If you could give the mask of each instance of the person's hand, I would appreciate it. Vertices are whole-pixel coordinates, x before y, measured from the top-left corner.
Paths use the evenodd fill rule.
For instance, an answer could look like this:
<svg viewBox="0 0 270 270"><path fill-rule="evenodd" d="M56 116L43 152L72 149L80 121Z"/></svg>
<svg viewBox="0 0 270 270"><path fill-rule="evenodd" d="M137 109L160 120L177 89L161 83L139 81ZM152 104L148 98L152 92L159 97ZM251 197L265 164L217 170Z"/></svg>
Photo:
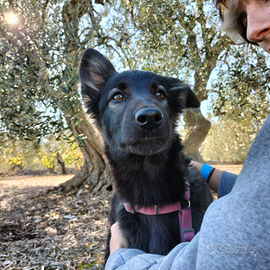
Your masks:
<svg viewBox="0 0 270 270"><path fill-rule="evenodd" d="M118 221L111 226L111 231L110 248L110 254L111 254L115 251L120 248L128 248L129 246L128 240L124 237L120 228Z"/></svg>

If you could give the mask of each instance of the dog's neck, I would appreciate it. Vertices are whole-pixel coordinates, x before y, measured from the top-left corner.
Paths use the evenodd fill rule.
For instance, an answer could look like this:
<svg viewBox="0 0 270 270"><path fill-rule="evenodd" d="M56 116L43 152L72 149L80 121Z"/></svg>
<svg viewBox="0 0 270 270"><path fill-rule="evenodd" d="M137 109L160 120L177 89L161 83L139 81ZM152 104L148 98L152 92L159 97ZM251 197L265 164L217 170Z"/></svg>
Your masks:
<svg viewBox="0 0 270 270"><path fill-rule="evenodd" d="M185 180L188 174L187 165L188 161L181 152L182 146L178 136L175 136L174 139L169 147L160 153L152 156L140 156L126 152L120 151L112 156L110 155L109 146L106 145L106 152L112 167L115 180L116 189L122 200L127 202L132 206L136 205L145 207L154 205L161 206L178 202L183 198L186 190Z"/></svg>

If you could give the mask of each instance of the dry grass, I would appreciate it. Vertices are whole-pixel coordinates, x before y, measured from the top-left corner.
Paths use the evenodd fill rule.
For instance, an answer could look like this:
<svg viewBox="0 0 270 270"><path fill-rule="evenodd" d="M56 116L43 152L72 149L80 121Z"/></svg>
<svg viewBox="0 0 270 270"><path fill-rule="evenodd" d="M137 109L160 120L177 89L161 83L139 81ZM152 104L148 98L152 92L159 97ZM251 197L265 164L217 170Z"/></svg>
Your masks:
<svg viewBox="0 0 270 270"><path fill-rule="evenodd" d="M36 197L40 192L46 188L54 186L64 182L72 177L72 174L67 176L19 177L0 178L0 269L79 269L102 269L102 262L106 241L108 226L107 218L109 210L109 202L104 198L94 198L86 191L81 191L79 194L70 196L59 194L52 194L44 196ZM215 167L235 173L239 173L242 166L238 165L215 165Z"/></svg>

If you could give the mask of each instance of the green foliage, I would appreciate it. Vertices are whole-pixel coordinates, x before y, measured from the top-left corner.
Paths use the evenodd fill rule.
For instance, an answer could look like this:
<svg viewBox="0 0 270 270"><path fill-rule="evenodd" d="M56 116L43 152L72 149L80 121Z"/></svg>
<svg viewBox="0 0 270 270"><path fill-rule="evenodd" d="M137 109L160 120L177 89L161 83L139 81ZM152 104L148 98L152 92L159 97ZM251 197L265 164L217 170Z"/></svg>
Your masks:
<svg viewBox="0 0 270 270"><path fill-rule="evenodd" d="M239 47L234 49L233 53L230 57L228 65L220 69L217 77L213 84L215 95L213 102L213 110L215 115L222 115L239 121L246 120L253 124L256 127L261 126L263 121L268 115L270 111L270 84L269 80L270 76L270 70L264 54L256 48L249 48L247 53L243 48ZM218 79L217 78L222 78L222 80Z"/></svg>
<svg viewBox="0 0 270 270"><path fill-rule="evenodd" d="M219 33L217 23L217 13L212 11L212 1L204 1L198 0L191 4L188 0L176 1L115 1L111 2L100 1L96 4L89 1L47 1L19 0L15 2L0 4L2 11L0 33L1 46L0 51L1 62L0 69L1 96L0 105L0 125L3 132L8 131L8 137L19 137L32 140L52 133L61 135L63 130L76 120L76 116L80 109L80 99L77 89L78 75L77 68L80 56L83 50L88 47L95 47L104 52L124 67L145 69L186 79L195 84L194 89L201 101L207 97L206 85L210 75L220 55L228 46L228 41ZM16 25L7 24L6 16L11 9L18 15L20 22Z"/></svg>
<svg viewBox="0 0 270 270"><path fill-rule="evenodd" d="M66 122L77 112L72 110L79 104L80 100L76 85L78 81L77 67L79 54L82 52L77 45L72 48L70 43L73 27L69 28L73 21L63 25L63 16L67 17L73 10L63 15L63 5L54 1L29 1L17 1L11 4L1 3L1 9L3 12L0 17L1 22L0 33L1 46L0 53L1 60L0 73L1 94L0 105L0 125L3 132L8 131L6 135L10 138L18 137L26 139L33 140L36 138L41 138L51 133L60 133L67 128ZM9 25L6 21L6 15L11 10L15 10L20 20L19 24L15 26ZM79 23L80 17L78 17L77 22L73 23Z"/></svg>
<svg viewBox="0 0 270 270"><path fill-rule="evenodd" d="M215 67L217 63L230 48L228 39L219 32L219 22L218 15L213 6L212 1L205 1L199 0L192 2L186 0L176 1L121 1L121 4L114 7L118 16L110 20L111 24L107 24L109 29L121 29L120 44L118 43L124 52L121 58L125 67L151 70L166 75L175 76L194 85L194 90L200 100L206 99L208 93L206 86L212 71Z"/></svg>
<svg viewBox="0 0 270 270"><path fill-rule="evenodd" d="M81 121L78 116L82 109L78 92L78 64L82 51L88 47L95 47L113 59L119 69L128 68L136 68L155 71L165 75L175 76L191 84L200 101L207 99L209 92L214 91L213 107L216 115L226 115L234 119L248 119L257 128L269 111L269 71L263 54L256 54L251 50L244 52L242 48L232 50L228 38L219 32L218 15L211 0L196 0L192 2L186 0L174 1L146 0L138 1L130 0L100 1L80 0L76 1L44 0L0 1L0 137L0 142L3 146L5 139L27 139L37 143L50 134L55 134L57 141L64 137L68 128L73 134L74 138L84 138L83 134L76 134L74 127ZM20 18L18 23L10 24L7 20L7 15L11 10ZM210 91L207 87L210 76L215 68L218 75ZM234 53L230 58L229 53Z"/></svg>

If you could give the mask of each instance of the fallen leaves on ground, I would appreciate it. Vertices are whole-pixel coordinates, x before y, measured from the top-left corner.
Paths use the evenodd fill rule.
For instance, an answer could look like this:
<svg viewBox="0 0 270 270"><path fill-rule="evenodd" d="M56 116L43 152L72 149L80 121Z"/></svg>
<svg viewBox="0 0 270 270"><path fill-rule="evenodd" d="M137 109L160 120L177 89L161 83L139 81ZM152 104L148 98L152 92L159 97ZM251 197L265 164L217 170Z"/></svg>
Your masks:
<svg viewBox="0 0 270 270"><path fill-rule="evenodd" d="M69 196L61 194L51 194L44 196L35 197L15 196L8 201L8 207L1 209L0 218L0 269L89 269L102 269L103 259L108 228L108 223L109 203L106 199L99 197L92 197L87 191L83 191L76 195Z"/></svg>

